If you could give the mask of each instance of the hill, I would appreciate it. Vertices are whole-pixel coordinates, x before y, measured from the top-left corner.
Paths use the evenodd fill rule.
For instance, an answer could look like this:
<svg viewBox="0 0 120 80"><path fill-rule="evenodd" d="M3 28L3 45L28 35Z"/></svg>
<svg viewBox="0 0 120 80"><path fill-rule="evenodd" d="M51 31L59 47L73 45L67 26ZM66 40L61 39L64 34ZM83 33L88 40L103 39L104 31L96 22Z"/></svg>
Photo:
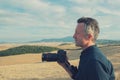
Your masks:
<svg viewBox="0 0 120 80"><path fill-rule="evenodd" d="M97 42L98 44L109 45L120 45L120 40L114 40L102 39L98 39Z"/></svg>
<svg viewBox="0 0 120 80"><path fill-rule="evenodd" d="M73 40L72 36L66 36L68 37L59 38L45 39L40 40L36 41L31 41L32 43L41 42L74 42L74 38ZM120 45L120 40L116 40L102 39L98 39L97 42L97 44L108 44L117 45L115 44Z"/></svg>
<svg viewBox="0 0 120 80"><path fill-rule="evenodd" d="M21 54L34 53L39 53L48 52L60 49L58 48L46 46L33 46L27 45L23 45L21 46L10 48L9 49L0 51L0 56L4 56L15 55Z"/></svg>
<svg viewBox="0 0 120 80"><path fill-rule="evenodd" d="M44 39L36 41L30 41L34 43L35 42L74 42L74 39L70 36L67 37L59 38L45 39Z"/></svg>

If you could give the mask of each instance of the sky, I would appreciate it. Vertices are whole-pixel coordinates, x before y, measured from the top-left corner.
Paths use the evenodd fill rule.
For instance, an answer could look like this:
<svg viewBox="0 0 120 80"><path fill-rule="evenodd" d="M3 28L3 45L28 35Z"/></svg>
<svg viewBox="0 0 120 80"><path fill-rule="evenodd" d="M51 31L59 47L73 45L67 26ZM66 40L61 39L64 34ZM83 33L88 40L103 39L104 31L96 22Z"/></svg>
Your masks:
<svg viewBox="0 0 120 80"><path fill-rule="evenodd" d="M101 39L105 39L120 40L120 0L0 0L0 42L19 42L34 41L44 39L60 38L68 36L73 36L76 26L77 22L76 24L77 19L78 19L84 16L86 17L90 17L94 18L99 22L100 30L100 34L98 38Z"/></svg>

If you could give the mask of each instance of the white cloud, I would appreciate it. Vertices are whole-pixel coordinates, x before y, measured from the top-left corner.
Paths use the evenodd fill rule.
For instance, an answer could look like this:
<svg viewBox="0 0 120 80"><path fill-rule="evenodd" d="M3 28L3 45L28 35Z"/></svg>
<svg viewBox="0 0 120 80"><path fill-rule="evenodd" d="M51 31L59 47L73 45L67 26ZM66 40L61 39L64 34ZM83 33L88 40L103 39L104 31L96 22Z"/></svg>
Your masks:
<svg viewBox="0 0 120 80"><path fill-rule="evenodd" d="M113 10L112 8L112 12L110 8L101 7L97 7L97 10L109 15L111 15L120 16L120 11L118 10Z"/></svg>
<svg viewBox="0 0 120 80"><path fill-rule="evenodd" d="M36 17L32 15L26 13L18 13L19 12L5 11L5 10L0 10L0 16L2 17L0 18L0 23L4 24L4 25L13 26L13 27L16 26L16 27L21 26L21 27L28 27L29 26L30 27L30 26L35 26L36 24L38 24L38 21L37 20L35 21L34 18ZM37 22L36 22L37 21Z"/></svg>
<svg viewBox="0 0 120 80"><path fill-rule="evenodd" d="M69 0L69 1L79 4L86 5L84 4L88 5L92 5L90 4L95 5L96 5L100 3L103 3L107 0Z"/></svg>
<svg viewBox="0 0 120 80"><path fill-rule="evenodd" d="M81 15L82 16L92 16L96 14L96 13L95 9L88 7L90 8L86 7L82 7L76 6L77 7L73 7L72 10L74 12L77 14Z"/></svg>
<svg viewBox="0 0 120 80"><path fill-rule="evenodd" d="M9 6L17 7L18 9L19 10L19 8L25 10L25 12L21 12L19 11L19 12L12 10L7 11L5 10L1 10L0 16L2 14L4 14L6 17L1 21L4 22L6 24L10 25L10 24L22 26L56 26L60 24L60 25L65 26L64 24L61 24L59 20L64 21L65 9L63 6L53 5L49 3L42 2L41 0L31 0L33 1L25 0L20 1L16 0L11 0L7 2L8 1L3 1L8 3L6 4L9 4Z"/></svg>
<svg viewBox="0 0 120 80"><path fill-rule="evenodd" d="M7 2L10 6L17 7L18 8L22 8L29 12L34 12L35 10L35 14L37 12L38 13L42 13L47 12L52 13L50 12L63 13L65 11L64 7L56 5L51 4L48 2L44 2L41 0L31 0L33 1L27 0L20 0L22 1L18 0L11 0Z"/></svg>
<svg viewBox="0 0 120 80"><path fill-rule="evenodd" d="M120 19L119 16L117 16L113 15L115 16L111 15L105 16L107 15L103 16L98 16L97 19L101 28L105 28L109 27L113 28L112 27L116 28L114 27L119 27L120 23L120 21L119 23Z"/></svg>
<svg viewBox="0 0 120 80"><path fill-rule="evenodd" d="M105 32L99 35L99 39L109 39L116 40L120 40L118 37L119 37L120 37L120 36L119 36L120 32L114 31L110 31L112 32Z"/></svg>
<svg viewBox="0 0 120 80"><path fill-rule="evenodd" d="M108 4L112 6L117 7L117 8L120 7L120 0L114 0L116 1L112 0L108 0Z"/></svg>

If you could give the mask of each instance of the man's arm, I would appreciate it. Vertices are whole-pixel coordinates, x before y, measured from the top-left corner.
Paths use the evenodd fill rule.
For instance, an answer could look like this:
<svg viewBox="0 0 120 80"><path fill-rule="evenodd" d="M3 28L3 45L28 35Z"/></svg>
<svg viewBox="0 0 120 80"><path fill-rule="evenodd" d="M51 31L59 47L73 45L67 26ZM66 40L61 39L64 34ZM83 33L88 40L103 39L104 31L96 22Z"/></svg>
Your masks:
<svg viewBox="0 0 120 80"><path fill-rule="evenodd" d="M78 68L72 65L71 66L69 62L62 63L58 62L58 64L62 66L66 71L72 79L74 79L76 74L77 74L78 70L76 69Z"/></svg>
<svg viewBox="0 0 120 80"><path fill-rule="evenodd" d="M57 61L59 65L63 67L69 75L71 78L73 74L72 73L70 70L70 66L71 67L69 63L68 62L66 63L62 63L58 61Z"/></svg>

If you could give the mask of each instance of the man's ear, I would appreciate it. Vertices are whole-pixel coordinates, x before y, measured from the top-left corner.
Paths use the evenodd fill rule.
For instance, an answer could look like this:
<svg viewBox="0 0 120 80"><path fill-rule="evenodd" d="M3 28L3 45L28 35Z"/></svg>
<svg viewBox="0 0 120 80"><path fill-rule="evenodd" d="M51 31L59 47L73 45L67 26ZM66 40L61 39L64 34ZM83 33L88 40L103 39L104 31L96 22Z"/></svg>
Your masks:
<svg viewBox="0 0 120 80"><path fill-rule="evenodd" d="M92 40L93 40L94 36L93 38L93 34L88 34L87 39Z"/></svg>

